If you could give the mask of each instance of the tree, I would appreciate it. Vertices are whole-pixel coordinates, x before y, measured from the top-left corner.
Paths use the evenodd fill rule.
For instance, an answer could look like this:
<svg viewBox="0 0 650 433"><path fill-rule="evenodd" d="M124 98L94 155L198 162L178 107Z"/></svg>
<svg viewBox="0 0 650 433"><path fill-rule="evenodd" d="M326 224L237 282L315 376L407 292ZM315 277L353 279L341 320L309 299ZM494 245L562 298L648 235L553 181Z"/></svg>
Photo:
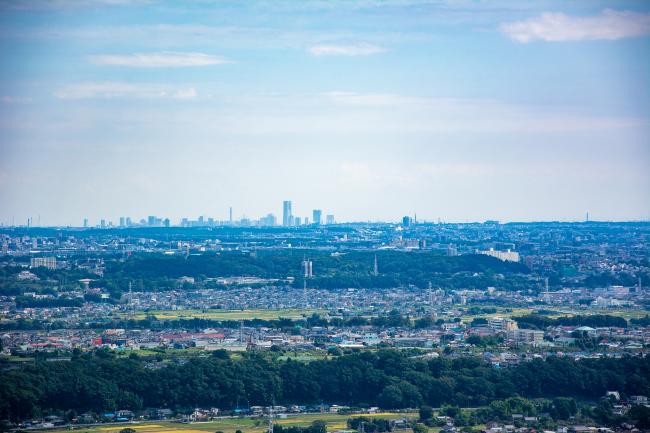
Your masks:
<svg viewBox="0 0 650 433"><path fill-rule="evenodd" d="M441 408L441 414L445 416L448 416L452 418L456 417L460 411L459 407L457 406L450 406L446 405Z"/></svg>
<svg viewBox="0 0 650 433"><path fill-rule="evenodd" d="M424 405L425 406L420 406L419 411L419 416L420 420L424 421L433 418L434 413L432 407Z"/></svg>
<svg viewBox="0 0 650 433"><path fill-rule="evenodd" d="M558 397L553 400L553 410L552 412L553 418L558 419L564 420L568 419L573 416L577 413L577 404L573 398Z"/></svg>
<svg viewBox="0 0 650 433"><path fill-rule="evenodd" d="M650 408L643 406L639 405L635 405L630 409L628 413L628 417L634 421L636 427L640 429L650 429Z"/></svg>
<svg viewBox="0 0 650 433"><path fill-rule="evenodd" d="M413 433L428 433L428 429L424 424L420 423L415 423L413 426Z"/></svg>
<svg viewBox="0 0 650 433"><path fill-rule="evenodd" d="M343 353L339 347L334 346L329 348L328 349L328 355L333 356L339 356L343 355Z"/></svg>
<svg viewBox="0 0 650 433"><path fill-rule="evenodd" d="M325 422L321 420L316 420L311 423L311 425L308 429L308 433L327 433L327 426Z"/></svg>
<svg viewBox="0 0 650 433"><path fill-rule="evenodd" d="M125 428L120 430L120 433L136 433L136 430L132 428Z"/></svg>
<svg viewBox="0 0 650 433"><path fill-rule="evenodd" d="M378 402L382 408L390 409L399 408L403 407L403 396L402 392L398 386L394 385L389 385L382 390L378 397Z"/></svg>
<svg viewBox="0 0 650 433"><path fill-rule="evenodd" d="M219 359L226 360L230 358L229 352L223 349L219 349L212 352L212 356L217 359Z"/></svg>

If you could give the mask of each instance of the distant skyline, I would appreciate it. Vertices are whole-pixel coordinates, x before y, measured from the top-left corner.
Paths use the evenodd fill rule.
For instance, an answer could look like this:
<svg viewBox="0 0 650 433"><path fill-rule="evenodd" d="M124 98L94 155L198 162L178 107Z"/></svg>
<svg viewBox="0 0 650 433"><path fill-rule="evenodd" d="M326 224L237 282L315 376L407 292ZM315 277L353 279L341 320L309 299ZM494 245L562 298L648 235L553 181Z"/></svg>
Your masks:
<svg viewBox="0 0 650 433"><path fill-rule="evenodd" d="M587 212L593 220L650 220L650 3L642 1L540 2L415 0L250 1L26 0L0 3L0 189L0 222L21 224L40 215L42 225L82 225L83 219L119 221L120 215L140 219L152 214L177 220L203 215L226 221L232 206L234 219L257 219L273 212L282 221L282 200L292 200L294 215L311 218L313 208L336 216L337 221L399 221L404 214L430 221L583 221Z"/></svg>

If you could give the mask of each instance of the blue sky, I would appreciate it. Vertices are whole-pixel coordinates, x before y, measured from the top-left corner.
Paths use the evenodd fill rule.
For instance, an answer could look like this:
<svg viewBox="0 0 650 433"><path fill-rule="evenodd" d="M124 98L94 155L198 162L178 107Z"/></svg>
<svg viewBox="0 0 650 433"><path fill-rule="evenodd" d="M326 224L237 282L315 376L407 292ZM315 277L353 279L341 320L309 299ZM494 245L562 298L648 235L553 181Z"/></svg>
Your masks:
<svg viewBox="0 0 650 433"><path fill-rule="evenodd" d="M22 223L30 216L44 224L80 224L83 218L116 220L121 214L139 218L151 214L177 218L202 215L225 219L230 205L236 217L256 218L270 212L280 215L282 200L292 199L296 215L307 215L317 207L341 220L394 220L416 212L419 219L452 221L513 220L582 220L587 210L595 220L650 219L650 5L646 2L535 2L394 0L216 1L177 2L124 0L27 0L0 4L0 221Z"/></svg>

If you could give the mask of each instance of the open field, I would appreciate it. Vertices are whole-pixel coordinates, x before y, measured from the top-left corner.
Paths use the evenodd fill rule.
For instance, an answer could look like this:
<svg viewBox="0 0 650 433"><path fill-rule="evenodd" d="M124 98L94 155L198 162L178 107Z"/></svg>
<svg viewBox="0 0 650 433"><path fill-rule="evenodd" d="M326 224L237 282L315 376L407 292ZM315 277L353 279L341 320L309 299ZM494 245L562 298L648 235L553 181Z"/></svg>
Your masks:
<svg viewBox="0 0 650 433"><path fill-rule="evenodd" d="M322 311L310 309L306 310L300 309L260 309L230 310L208 309L204 310L194 309L189 309L185 310L157 310L145 312L144 311L138 312L132 315L124 315L121 317L139 320L145 319L148 316L152 315L161 320L173 320L199 318L205 319L225 321L252 320L251 319L273 320L281 318L300 319L311 315L314 313L322 313Z"/></svg>
<svg viewBox="0 0 650 433"><path fill-rule="evenodd" d="M200 433L221 431L225 433L233 433L237 430L247 433L261 433L266 431L268 427L268 418L222 418L213 421L184 424L176 422L162 421L153 421L149 423L124 423L108 425L100 425L88 427L78 427L62 429L45 430L50 433L64 433L72 430L82 433L116 433L125 428L132 428L138 433ZM383 413L358 415L342 415L329 413L317 414L302 414L288 417L284 419L276 419L274 423L286 426L307 426L315 420L326 421L329 432L347 428L347 420L352 417L360 416L393 419L405 417L413 418L417 417L417 413L397 413L387 412Z"/></svg>
<svg viewBox="0 0 650 433"><path fill-rule="evenodd" d="M569 316L584 315L586 316L598 314L623 317L627 320L634 318L640 318L650 314L650 310L613 309L577 309L567 308L560 306L545 306L544 309L551 310L556 313L545 315L551 318L556 318L564 316ZM507 311L500 307L497 307L497 313L482 314L484 313L474 314L465 314L460 318L465 322L469 322L474 318L483 318L498 317L509 318L533 314L534 310L527 308L512 308Z"/></svg>
<svg viewBox="0 0 650 433"><path fill-rule="evenodd" d="M509 309L512 311L503 311L503 309L497 307L497 313L487 313L471 314L467 314L467 310L461 317L462 322L469 322L475 318L485 318L498 317L509 318L515 316L521 316L529 314L533 311L526 308L515 308Z"/></svg>

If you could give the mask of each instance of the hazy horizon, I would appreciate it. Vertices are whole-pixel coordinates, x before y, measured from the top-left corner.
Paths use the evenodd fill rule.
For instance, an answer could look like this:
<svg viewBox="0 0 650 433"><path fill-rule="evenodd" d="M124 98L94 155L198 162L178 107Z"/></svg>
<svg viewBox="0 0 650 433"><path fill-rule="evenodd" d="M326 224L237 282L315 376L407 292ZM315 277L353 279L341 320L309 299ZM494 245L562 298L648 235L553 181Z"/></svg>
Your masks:
<svg viewBox="0 0 650 433"><path fill-rule="evenodd" d="M226 221L231 206L234 219L257 219L271 212L282 222L282 200L292 200L294 215L311 218L312 208L334 215L337 221L397 221L404 215L417 215L419 221L584 221L587 211L592 221L648 221L650 214L650 3L640 1L536 2L414 0L197 2L122 0L27 0L0 5L0 50L4 62L0 75L0 223L24 225L29 217L45 226L80 226L86 217L93 226L102 218L117 223L120 216L130 216L136 221L150 214L177 220L204 216Z"/></svg>

